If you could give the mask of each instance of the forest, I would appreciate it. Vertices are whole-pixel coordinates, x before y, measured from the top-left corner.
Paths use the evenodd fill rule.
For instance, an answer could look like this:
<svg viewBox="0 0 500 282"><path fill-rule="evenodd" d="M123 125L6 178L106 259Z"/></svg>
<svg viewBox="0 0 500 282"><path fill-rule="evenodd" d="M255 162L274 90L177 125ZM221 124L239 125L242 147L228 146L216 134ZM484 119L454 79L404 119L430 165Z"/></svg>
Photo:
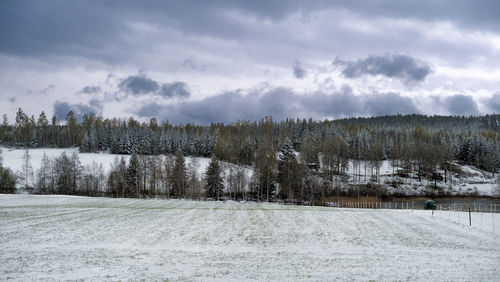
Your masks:
<svg viewBox="0 0 500 282"><path fill-rule="evenodd" d="M334 179L347 177L346 171L350 161L361 171L361 161L369 162L376 185L382 161L387 160L404 169L400 174L415 175L420 179L447 178L447 171L452 170L452 161L458 161L495 174L500 167L499 129L500 115L470 116L445 116L401 115L317 121L302 119L289 119L274 122L270 116L257 121L238 121L228 124L195 125L191 124L176 125L153 118L148 122L140 122L132 117L128 119L107 119L93 115L76 116L72 111L68 113L65 120L60 121L53 117L49 120L43 111L38 117L28 115L19 109L12 124L4 114L0 130L0 144L5 147L24 148L57 148L78 147L81 152L107 152L115 154L131 155L129 161L117 158L109 173L99 166L83 167L79 164L78 154L64 155L51 159L45 156L40 169L33 177L36 181L29 187L33 193L123 197L164 197L200 199L240 199L260 201L281 201L299 203L317 203L332 195L351 195L354 191L340 187ZM185 164L184 156L211 157L210 165L202 178ZM255 171L251 179L246 179L241 170L235 169L229 173L230 187L223 187L220 162L231 163ZM3 192L13 192L12 183L23 186L23 177L0 167L2 176L0 185ZM23 159L28 167L29 152ZM438 170L444 171L444 175L439 175ZM370 190L378 187L371 184Z"/></svg>

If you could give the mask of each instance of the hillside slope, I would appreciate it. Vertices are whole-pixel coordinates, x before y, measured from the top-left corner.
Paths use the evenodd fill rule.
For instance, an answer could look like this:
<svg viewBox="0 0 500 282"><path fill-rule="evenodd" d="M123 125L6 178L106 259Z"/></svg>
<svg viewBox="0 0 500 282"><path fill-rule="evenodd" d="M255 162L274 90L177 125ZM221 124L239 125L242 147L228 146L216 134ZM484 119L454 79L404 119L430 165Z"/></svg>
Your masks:
<svg viewBox="0 0 500 282"><path fill-rule="evenodd" d="M496 196L500 196L500 186L498 182L498 176L471 166L460 164L454 161L455 171L451 175L452 182L441 180L436 183L438 190L434 191L434 182L428 179L423 179L419 182L417 176L414 172L408 179L395 176L400 167L393 167L388 159L381 163L379 172L380 176L375 182L372 181L375 170L371 168L368 161L361 161L357 167L353 161L349 161L349 167L346 171L348 176L345 188L355 185L365 185L371 183L382 186L390 193L397 193L401 195L420 195L429 192L445 192L451 195ZM32 159L31 163L35 172L40 166L44 153L50 158L58 157L64 152L68 155L77 152L82 166L87 166L95 162L102 165L105 171L109 171L114 160L123 157L127 162L130 156L105 153L79 153L77 148L56 149L47 148L29 149L29 153ZM21 174L23 149L2 148L3 165ZM225 162L221 162L226 188L229 184L228 177L229 168L244 170L246 190L254 172L252 168L239 166ZM195 157L186 157L187 165L196 163L198 177L203 177L210 160L209 158ZM342 182L342 177L337 177L334 183ZM437 170L443 176L444 171Z"/></svg>

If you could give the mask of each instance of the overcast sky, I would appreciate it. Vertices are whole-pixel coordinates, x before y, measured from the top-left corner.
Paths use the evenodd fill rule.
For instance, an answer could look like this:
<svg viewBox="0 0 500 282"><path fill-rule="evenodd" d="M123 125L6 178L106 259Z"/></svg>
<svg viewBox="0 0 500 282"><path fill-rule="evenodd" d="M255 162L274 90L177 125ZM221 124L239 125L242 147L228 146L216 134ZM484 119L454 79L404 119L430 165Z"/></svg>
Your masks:
<svg viewBox="0 0 500 282"><path fill-rule="evenodd" d="M191 122L201 124L261 119L266 114L278 120L288 117L312 118L316 119L408 113L469 115L500 112L500 1L437 1L431 0L407 1L252 1L25 1L3 0L0 9L0 113L7 113L12 122L18 107L36 116L43 110L62 119L70 109L80 115L92 112L105 117L123 117L134 116L145 121L153 117L177 123Z"/></svg>

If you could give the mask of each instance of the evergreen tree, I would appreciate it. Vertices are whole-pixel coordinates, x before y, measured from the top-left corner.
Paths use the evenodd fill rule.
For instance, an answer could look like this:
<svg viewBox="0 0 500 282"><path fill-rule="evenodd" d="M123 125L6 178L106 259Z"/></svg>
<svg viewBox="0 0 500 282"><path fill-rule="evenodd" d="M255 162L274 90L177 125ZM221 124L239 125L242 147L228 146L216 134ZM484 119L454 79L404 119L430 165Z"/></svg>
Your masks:
<svg viewBox="0 0 500 282"><path fill-rule="evenodd" d="M295 153L290 139L287 136L283 143L279 157L278 168L278 178L280 186L280 194L282 198L288 198L289 201L293 201L295 199L297 184L294 180L294 173L297 173L297 167L298 165Z"/></svg>
<svg viewBox="0 0 500 282"><path fill-rule="evenodd" d="M9 134L9 129L8 118L6 114L3 114L3 119L2 123L0 127L0 143L2 143L6 144L10 141Z"/></svg>
<svg viewBox="0 0 500 282"><path fill-rule="evenodd" d="M186 186L187 182L187 177L186 170L185 159L181 150L177 149L175 156L175 163L172 174L172 189L171 194L175 197L181 197L185 195Z"/></svg>
<svg viewBox="0 0 500 282"><path fill-rule="evenodd" d="M16 191L16 178L14 174L11 170L0 165L0 193L15 193Z"/></svg>
<svg viewBox="0 0 500 282"><path fill-rule="evenodd" d="M140 193L139 192L139 163L138 158L136 154L132 154L130 158L127 173L128 171L127 180L128 188L127 192L125 196L129 197L134 196L138 197Z"/></svg>
<svg viewBox="0 0 500 282"><path fill-rule="evenodd" d="M15 124L16 132L16 141L17 145L23 146L27 144L29 137L30 139L29 124L29 118L27 114L25 114L21 108L19 108L16 114L16 120Z"/></svg>
<svg viewBox="0 0 500 282"><path fill-rule="evenodd" d="M38 118L36 126L38 130L38 143L40 147L45 147L47 143L47 132L49 124L49 122L44 111L42 111Z"/></svg>
<svg viewBox="0 0 500 282"><path fill-rule="evenodd" d="M66 120L66 125L67 133L66 131L67 137L67 145L72 146L79 146L80 140L79 136L80 134L79 126L77 118L74 112L72 111L71 111L67 113Z"/></svg>
<svg viewBox="0 0 500 282"><path fill-rule="evenodd" d="M256 165L258 180L258 184L257 199L260 200L270 201L274 198L276 190L276 156L273 141L272 118L266 117L261 123L261 130L259 138L259 142L256 155Z"/></svg>
<svg viewBox="0 0 500 282"><path fill-rule="evenodd" d="M223 195L224 186L223 181L221 177L221 169L218 160L213 156L209 165L207 169L205 178L206 182L205 188L208 199L209 198L220 200Z"/></svg>

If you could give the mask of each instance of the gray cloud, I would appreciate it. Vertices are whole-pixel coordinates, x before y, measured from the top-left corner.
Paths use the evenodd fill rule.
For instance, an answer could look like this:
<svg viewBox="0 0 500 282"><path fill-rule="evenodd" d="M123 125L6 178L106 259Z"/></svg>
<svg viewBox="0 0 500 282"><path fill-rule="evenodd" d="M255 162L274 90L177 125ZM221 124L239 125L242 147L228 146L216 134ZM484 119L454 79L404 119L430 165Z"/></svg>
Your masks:
<svg viewBox="0 0 500 282"><path fill-rule="evenodd" d="M122 80L119 86L121 90L129 92L135 95L138 95L152 93L158 90L160 87L159 83L151 79L141 75L132 75Z"/></svg>
<svg viewBox="0 0 500 282"><path fill-rule="evenodd" d="M455 95L444 98L442 102L445 107L451 114L456 115L473 115L478 113L478 109L476 103L471 96L457 94Z"/></svg>
<svg viewBox="0 0 500 282"><path fill-rule="evenodd" d="M377 93L370 97L355 95L349 87L345 86L339 91L331 93L319 92L307 94L299 94L287 88L274 88L260 92L256 91L246 94L236 91L223 93L197 101L192 101L162 106L155 102L146 103L136 111L137 116L150 117L157 116L161 119L176 123L183 123L188 122L198 124L207 124L213 122L221 122L228 123L239 120L258 120L267 115L271 115L276 120L282 120L288 117L306 118L311 117L316 119L344 117L348 116L361 115L365 116L374 115L400 113L419 113L412 100L397 93Z"/></svg>
<svg viewBox="0 0 500 282"><path fill-rule="evenodd" d="M486 98L486 103L487 107L495 113L499 114L500 112L500 92L497 92L492 95L492 96L487 99Z"/></svg>
<svg viewBox="0 0 500 282"><path fill-rule="evenodd" d="M384 56L372 56L354 61L341 60L337 58L332 64L341 67L343 75L349 78L356 78L365 75L380 75L392 78L397 78L407 82L414 81L423 81L431 72L431 68L427 65L414 59L413 57L405 55L386 55Z"/></svg>
<svg viewBox="0 0 500 282"><path fill-rule="evenodd" d="M161 96L165 98L172 98L176 97L181 98L188 98L191 94L187 85L183 82L175 81L171 83L165 83L161 84L158 82L143 75L131 75L124 79L120 82L119 87L122 91L130 93L137 95L152 94Z"/></svg>
<svg viewBox="0 0 500 282"><path fill-rule="evenodd" d="M149 102L149 103L142 105L136 113L138 116L145 117L154 117L158 116L160 112L163 107L155 102Z"/></svg>
<svg viewBox="0 0 500 282"><path fill-rule="evenodd" d="M361 60L337 61L346 77L377 75L398 79L406 83L428 81L422 88L422 94L428 95L446 79L453 94L478 89L494 92L498 90L484 73L499 69L495 63L500 56L491 40L500 34L500 2L493 0L472 0L372 1L361 4L357 1L333 0L302 1L298 0L248 1L215 0L211 1L95 1L77 0L69 2L60 0L46 1L27 0L23 1L6 1L0 10L0 57L0 72L5 78L0 90L7 95L16 95L23 102L29 94L47 93L44 106L52 107L55 97L63 97L74 84L75 75L96 77L97 72L121 72L133 69L146 69L160 76L189 77L189 81L164 83L139 74L122 78L110 75L100 90L119 87L120 92L100 93L108 101L114 95L127 104L129 95L143 96L142 100L154 97L163 99L191 97L188 85L199 85L200 93L248 87L249 83L268 82L275 86L282 84L281 69L288 69L299 79L305 76L323 79L319 76L332 70L323 64L333 53ZM383 104L371 100L385 98L384 93L398 90L399 84L391 85L391 89L384 89L387 83L365 87L379 93L355 94L351 91L321 92L305 95L278 88L262 93L242 94L238 92L226 92L211 100L203 99L203 103L233 103L242 113L232 112L222 117L220 105L206 110L211 114L193 112L196 107L201 110L205 104L186 101L170 108L182 118L203 122L203 115L212 120L245 117L259 117L268 112L279 116L302 115L307 117L367 115L371 113L412 112L415 105L403 106L405 97L397 94ZM478 75L463 78L455 76L452 68L462 68L467 75L478 69ZM71 93L91 93L99 90L90 85L83 89L71 89ZM164 108L153 108L143 110L141 116L153 111L166 116ZM54 83L58 89L34 90L44 83ZM307 90L321 87L316 81L308 81ZM299 61L290 66L293 59L298 57L308 66L307 72ZM251 106L258 107L255 114L242 106L245 102ZM409 55L366 56L386 52ZM31 73L29 83L16 73ZM431 65L435 66L440 75L430 77ZM123 115L118 107L107 114ZM27 107L41 107L28 100ZM8 111L16 107L4 106L1 110ZM456 102L452 109L459 108L460 103ZM497 107L493 99L490 108ZM427 60L423 64L415 58ZM387 107L392 101L398 105Z"/></svg>
<svg viewBox="0 0 500 282"><path fill-rule="evenodd" d="M404 114L419 113L419 111L414 104L413 100L408 97L402 96L398 93L382 93L384 94L367 95L365 99L365 111L377 116L383 115Z"/></svg>
<svg viewBox="0 0 500 282"><path fill-rule="evenodd" d="M202 72L206 70L206 66L201 64L197 62L197 58L194 56L190 56L190 57L183 61L182 66L183 68L193 70L197 70L202 71Z"/></svg>
<svg viewBox="0 0 500 282"><path fill-rule="evenodd" d="M102 111L103 106L98 100L92 99L87 106L81 103L75 104L69 104L68 102L64 102L56 101L54 104L53 113L55 117L59 120L65 120L67 114L72 110L79 121L86 114L91 114L100 115Z"/></svg>
<svg viewBox="0 0 500 282"><path fill-rule="evenodd" d="M301 79L306 76L307 72L306 71L302 66L300 62L301 61L296 60L292 68L293 68L293 72L295 77L299 79Z"/></svg>
<svg viewBox="0 0 500 282"><path fill-rule="evenodd" d="M277 0L271 1L230 1L226 0L212 1L122 1L118 3L105 1L39 1L6 1L0 10L0 32L4 39L0 43L0 53L23 55L75 55L96 58L110 62L118 63L128 57L123 55L133 53L133 49L124 47L141 46L141 40L130 41L128 38L139 35L130 23L147 23L155 26L164 27L180 31L184 34L191 34L222 38L244 38L254 34L249 27L232 16L237 13L275 22L279 22L294 14L307 15L316 11L335 10L343 10L365 18L417 19L423 21L450 22L455 25L478 30L488 30L496 32L500 29L500 2L493 0L466 0L457 2L452 0L435 1L431 0L413 1L400 1L396 0L376 1L361 4L357 1L334 0L298 1Z"/></svg>
<svg viewBox="0 0 500 282"><path fill-rule="evenodd" d="M171 98L175 97L186 98L190 96L190 92L187 86L184 82L174 82L172 83L164 83L161 88L159 92L160 95L164 97Z"/></svg>
<svg viewBox="0 0 500 282"><path fill-rule="evenodd" d="M98 86L85 86L81 91L82 93L89 94L95 94L101 92L101 88Z"/></svg>

